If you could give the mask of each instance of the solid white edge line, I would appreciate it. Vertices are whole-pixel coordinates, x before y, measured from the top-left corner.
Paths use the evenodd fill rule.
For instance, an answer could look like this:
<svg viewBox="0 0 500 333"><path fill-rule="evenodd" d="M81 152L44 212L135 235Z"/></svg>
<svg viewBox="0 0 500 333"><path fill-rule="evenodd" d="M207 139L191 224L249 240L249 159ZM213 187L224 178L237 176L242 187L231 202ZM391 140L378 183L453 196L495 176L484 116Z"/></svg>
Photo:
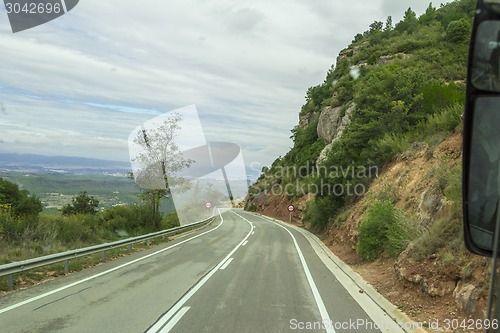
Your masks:
<svg viewBox="0 0 500 333"><path fill-rule="evenodd" d="M64 290L75 286L93 279L99 277L117 270L153 256L171 249L175 247L211 232L215 231L217 229L222 225L223 221L222 216L219 211L219 216L221 217L221 221L217 227L187 239L168 247L131 261L102 272L83 279L64 286L53 290L32 298L26 300L12 305L2 309L0 309L0 314L7 312L16 308L30 303L43 298Z"/></svg>
<svg viewBox="0 0 500 333"><path fill-rule="evenodd" d="M372 287L362 280L350 267L334 255L318 237L306 230L291 225L289 227L295 230L304 236L325 266L330 270L337 280L358 304L373 322L384 325L380 328L381 332L394 333L402 333L406 332L410 333L425 333L427 331L418 327L419 323L416 323L405 314L400 311L391 303L382 296ZM272 221L269 217L256 215L265 220ZM273 220L279 223L286 223L278 220ZM361 294L359 290L365 290ZM378 297L379 300L373 299ZM384 303L382 306L379 302ZM347 273L348 269L351 273ZM409 327L407 330L405 326ZM358 278L352 276L358 276Z"/></svg>
<svg viewBox="0 0 500 333"><path fill-rule="evenodd" d="M304 271L310 287L314 297L322 319L322 323L330 323L332 322L319 292L313 279L307 264L294 235L285 227L273 221L265 219L257 215L254 215L262 219L272 223L282 228L288 232L292 239L301 262ZM335 329L330 325L326 325L325 329L327 333L336 333ZM238 214L233 212L244 219L246 219Z"/></svg>
<svg viewBox="0 0 500 333"><path fill-rule="evenodd" d="M224 270L233 260L235 258L231 258L227 260L223 265L224 266L221 266L220 270Z"/></svg>
<svg viewBox="0 0 500 333"><path fill-rule="evenodd" d="M195 285L191 289L169 310L152 325L145 333L157 333L165 324L196 292L208 281L231 256L235 253L245 240L246 241L250 236L253 229L254 228L250 228L250 230L243 240L223 259L208 273ZM223 220L222 215L220 215L222 220ZM244 220L248 222L245 218Z"/></svg>
<svg viewBox="0 0 500 333"><path fill-rule="evenodd" d="M185 306L187 307L183 307L179 312L178 311L175 315L172 319L172 320L168 322L160 332L163 333L168 333L178 322L185 314L190 308L189 306Z"/></svg>

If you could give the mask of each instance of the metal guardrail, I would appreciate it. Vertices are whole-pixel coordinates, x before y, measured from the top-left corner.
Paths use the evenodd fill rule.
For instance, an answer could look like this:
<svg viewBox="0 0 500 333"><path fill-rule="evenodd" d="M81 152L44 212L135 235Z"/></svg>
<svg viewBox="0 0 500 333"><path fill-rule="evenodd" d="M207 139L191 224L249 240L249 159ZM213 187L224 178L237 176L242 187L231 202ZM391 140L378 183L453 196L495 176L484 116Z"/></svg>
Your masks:
<svg viewBox="0 0 500 333"><path fill-rule="evenodd" d="M0 265L0 277L7 276L8 289L12 289L13 285L13 274L52 264L58 263L64 261L64 270L67 274L69 270L69 260L101 252L104 258L106 249L108 250L129 245L129 250L131 250L132 243L133 244L159 237L163 237L183 231L188 230L194 227L200 227L212 221L215 217L215 215L201 221L148 234L108 243L72 250L67 251L31 259Z"/></svg>

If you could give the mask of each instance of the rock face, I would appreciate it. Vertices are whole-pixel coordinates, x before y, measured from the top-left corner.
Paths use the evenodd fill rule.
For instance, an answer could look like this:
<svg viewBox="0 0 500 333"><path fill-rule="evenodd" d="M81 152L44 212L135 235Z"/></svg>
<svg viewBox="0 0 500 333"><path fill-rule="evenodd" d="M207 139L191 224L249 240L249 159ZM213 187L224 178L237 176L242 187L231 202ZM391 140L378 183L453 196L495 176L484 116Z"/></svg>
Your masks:
<svg viewBox="0 0 500 333"><path fill-rule="evenodd" d="M346 49L341 50L336 60L336 62L337 64L344 60L353 56L355 52L355 50L350 48L346 48Z"/></svg>
<svg viewBox="0 0 500 333"><path fill-rule="evenodd" d="M351 114L355 108L355 104L353 102L344 113L346 114L342 115L342 107L331 108L333 107L327 107L323 109L319 117L317 129L318 137L322 139L327 144L320 154L317 163L319 165L327 158L328 154L331 150L333 143L340 138L346 128L350 123L350 118Z"/></svg>
<svg viewBox="0 0 500 333"><path fill-rule="evenodd" d="M401 52L399 53L389 55L381 56L379 58L379 64L386 65L384 64L388 64L392 62L396 59L406 59L412 56Z"/></svg>
<svg viewBox="0 0 500 333"><path fill-rule="evenodd" d="M300 114L299 117L299 127L303 129L305 129L310 123L314 123L319 118L319 114L318 112L314 112L312 113L304 114Z"/></svg>
<svg viewBox="0 0 500 333"><path fill-rule="evenodd" d="M480 288L471 284L466 283L464 284L459 284L455 289L453 293L457 305L460 309L464 310L469 318L481 318L484 314L479 310L478 301L481 294L483 290Z"/></svg>
<svg viewBox="0 0 500 333"><path fill-rule="evenodd" d="M341 107L336 107L334 108L330 107L325 107L321 113L319 119L317 127L317 131L319 138L323 139L327 144L332 142L333 139L337 134L342 117L341 116Z"/></svg>

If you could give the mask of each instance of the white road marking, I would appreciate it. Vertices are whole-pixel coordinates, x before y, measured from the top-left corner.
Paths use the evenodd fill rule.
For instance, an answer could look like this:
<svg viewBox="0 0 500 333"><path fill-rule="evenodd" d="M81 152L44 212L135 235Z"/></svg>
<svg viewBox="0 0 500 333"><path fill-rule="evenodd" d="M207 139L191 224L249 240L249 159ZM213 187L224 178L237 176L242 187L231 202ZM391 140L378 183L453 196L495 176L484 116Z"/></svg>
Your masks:
<svg viewBox="0 0 500 333"><path fill-rule="evenodd" d="M163 333L168 333L178 322L190 308L191 307L185 306L187 307L184 307L174 316L170 322L169 321L160 332Z"/></svg>
<svg viewBox="0 0 500 333"><path fill-rule="evenodd" d="M223 270L231 263L234 258L231 258L227 260L220 269Z"/></svg>
<svg viewBox="0 0 500 333"><path fill-rule="evenodd" d="M158 251L152 253L140 258L131 261L102 272L83 279L64 286L42 294L37 296L18 303L12 305L2 309L0 309L0 314L4 313L19 307L30 303L48 296L83 283L104 275L138 262L153 256L171 249L175 247L211 232L212 232L219 228L223 224L223 219L221 213L219 212L221 218L221 222L214 228L210 230L204 232L196 236L189 238L178 243Z"/></svg>
<svg viewBox="0 0 500 333"><path fill-rule="evenodd" d="M145 333L158 333L160 330L185 303L207 282L221 267L242 245L250 236L253 228L249 228L251 229L242 241L223 259L193 287L168 311L152 326ZM223 221L222 215L220 215L222 220ZM248 222L245 218L244 220Z"/></svg>
<svg viewBox="0 0 500 333"><path fill-rule="evenodd" d="M354 271L350 274L346 271L350 268L341 262L316 236L300 228L296 228L292 227L304 236L311 245L313 249L324 264L330 270L337 280L351 296L361 307L366 314L376 323L384 323L381 331L389 333L402 333L407 332L400 326L410 327L414 327L413 333L423 332L427 331L417 329L419 324L411 320L401 312L402 317L398 316L399 311L388 310L389 306L396 307L391 304L385 307L380 304L381 300L375 300L371 295L373 294L368 290L373 288L368 285L362 285L353 277ZM377 293L377 291L373 289L373 293ZM361 294L360 290L366 290Z"/></svg>
<svg viewBox="0 0 500 333"><path fill-rule="evenodd" d="M322 318L322 322L330 323L332 322L319 292L313 279L307 264L294 235L285 227L273 221L257 216L263 220L271 222L287 231L291 237L293 241L301 262L304 271L309 284ZM326 325L325 329L327 333L336 333L335 329L330 325ZM246 220L245 218L238 214L233 211L236 214Z"/></svg>
<svg viewBox="0 0 500 333"><path fill-rule="evenodd" d="M243 246L245 246L248 242L249 241L245 241L242 245Z"/></svg>

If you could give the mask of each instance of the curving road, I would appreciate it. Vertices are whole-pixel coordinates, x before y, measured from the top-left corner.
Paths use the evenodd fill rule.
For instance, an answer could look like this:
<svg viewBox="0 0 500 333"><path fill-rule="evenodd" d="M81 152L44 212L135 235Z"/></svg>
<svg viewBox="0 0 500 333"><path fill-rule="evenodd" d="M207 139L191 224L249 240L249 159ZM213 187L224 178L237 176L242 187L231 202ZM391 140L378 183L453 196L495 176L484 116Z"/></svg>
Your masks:
<svg viewBox="0 0 500 333"><path fill-rule="evenodd" d="M198 332L338 332L398 332L397 328L380 309L349 280L339 275L338 267L328 262L327 254L310 240L306 232L241 210L223 212L210 226L150 250L128 256L27 289L0 298L0 331L5 332Z"/></svg>

